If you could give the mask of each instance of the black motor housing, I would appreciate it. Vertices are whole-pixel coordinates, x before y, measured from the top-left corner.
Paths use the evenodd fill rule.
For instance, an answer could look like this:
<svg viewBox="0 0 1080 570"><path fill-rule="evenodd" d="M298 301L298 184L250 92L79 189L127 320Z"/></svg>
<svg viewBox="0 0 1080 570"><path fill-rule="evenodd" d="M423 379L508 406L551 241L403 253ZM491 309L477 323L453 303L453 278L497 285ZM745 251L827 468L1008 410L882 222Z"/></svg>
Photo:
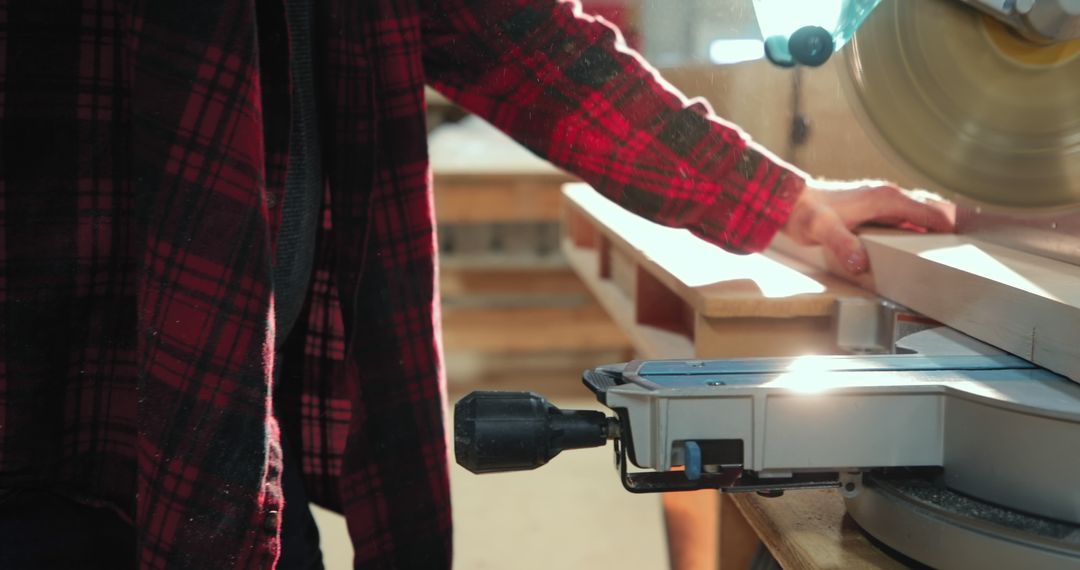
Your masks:
<svg viewBox="0 0 1080 570"><path fill-rule="evenodd" d="M609 437L609 420L602 412L587 410L561 410L541 396L531 392L506 392L476 391L461 399L455 406L454 428L455 454L458 463L473 473L485 473L528 470L544 465L563 450L602 446Z"/></svg>

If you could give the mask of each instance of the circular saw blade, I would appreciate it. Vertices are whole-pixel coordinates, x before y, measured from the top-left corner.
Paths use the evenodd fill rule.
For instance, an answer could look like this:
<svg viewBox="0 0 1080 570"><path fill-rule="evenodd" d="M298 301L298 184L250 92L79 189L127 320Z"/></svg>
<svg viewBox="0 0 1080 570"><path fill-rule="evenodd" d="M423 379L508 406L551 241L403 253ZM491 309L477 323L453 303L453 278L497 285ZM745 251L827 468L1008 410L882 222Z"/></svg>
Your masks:
<svg viewBox="0 0 1080 570"><path fill-rule="evenodd" d="M1026 208L1063 206L1080 203L1080 48L1080 40L1045 48L1024 43L986 16L956 0L886 0L864 24L846 51L847 85L865 120L897 159L932 189L955 193L983 203Z"/></svg>

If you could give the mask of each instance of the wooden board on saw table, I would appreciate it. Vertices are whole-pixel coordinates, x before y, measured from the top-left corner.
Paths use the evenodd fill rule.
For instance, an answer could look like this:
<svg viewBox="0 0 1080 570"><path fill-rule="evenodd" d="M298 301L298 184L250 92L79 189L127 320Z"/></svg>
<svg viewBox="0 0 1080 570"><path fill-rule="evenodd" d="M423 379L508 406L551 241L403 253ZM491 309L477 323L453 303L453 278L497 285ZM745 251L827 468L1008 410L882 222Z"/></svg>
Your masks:
<svg viewBox="0 0 1080 570"><path fill-rule="evenodd" d="M1080 382L1080 266L1022 252L961 235L914 234L891 231L877 231L861 235L870 256L872 273L858 279L859 285L974 337ZM840 274L839 266L818 248L807 248L779 239L774 245L787 254L798 257L817 267L828 267Z"/></svg>
<svg viewBox="0 0 1080 570"><path fill-rule="evenodd" d="M872 544L845 511L842 499L837 490L807 490L791 492L780 498L765 498L750 494L729 495L747 521L783 568L845 569L854 568L904 569L908 567L887 555Z"/></svg>

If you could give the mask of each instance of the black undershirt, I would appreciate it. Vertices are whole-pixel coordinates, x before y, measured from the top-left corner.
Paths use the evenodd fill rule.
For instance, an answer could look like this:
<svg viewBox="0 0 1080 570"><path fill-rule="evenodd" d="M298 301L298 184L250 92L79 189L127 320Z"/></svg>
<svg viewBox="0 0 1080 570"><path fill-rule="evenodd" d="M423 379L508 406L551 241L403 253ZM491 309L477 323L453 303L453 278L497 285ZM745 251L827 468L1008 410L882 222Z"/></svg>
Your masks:
<svg viewBox="0 0 1080 570"><path fill-rule="evenodd" d="M317 99L315 93L315 69L312 46L313 0L288 0L286 15L289 33L291 84L291 114L289 152L281 226L277 243L276 262L273 273L275 297L276 348L278 352L295 324L305 300L311 276L315 247L315 242L323 194L323 180Z"/></svg>
<svg viewBox="0 0 1080 570"><path fill-rule="evenodd" d="M277 242L276 261L273 273L276 330L275 349L278 354L275 384L279 389L284 377L281 373L281 348L294 327L307 295L312 271L316 237L324 190L317 99L315 93L315 67L312 54L313 0L286 0L286 13L290 48L291 102L288 159L282 218ZM280 569L289 570L323 568L317 527L309 508L299 508L308 504L298 457L298 450L286 436L285 429L282 433L283 468L282 483L286 506L282 515Z"/></svg>

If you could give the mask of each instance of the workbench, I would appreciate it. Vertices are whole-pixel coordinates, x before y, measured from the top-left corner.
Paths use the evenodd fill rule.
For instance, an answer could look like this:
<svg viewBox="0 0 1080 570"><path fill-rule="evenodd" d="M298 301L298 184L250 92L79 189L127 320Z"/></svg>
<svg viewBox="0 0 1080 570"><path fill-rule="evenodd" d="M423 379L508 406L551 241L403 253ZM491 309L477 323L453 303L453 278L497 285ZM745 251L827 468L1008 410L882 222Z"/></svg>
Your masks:
<svg viewBox="0 0 1080 570"><path fill-rule="evenodd" d="M504 222L528 222L555 221L559 219L560 187L575 178L529 152L507 136L477 117L469 117L457 123L443 125L429 136L429 148L434 181L436 209L439 223Z"/></svg>
<svg viewBox="0 0 1080 570"><path fill-rule="evenodd" d="M873 297L866 290L775 251L746 256L729 254L683 231L662 227L627 212L582 183L564 187L564 252L573 268L630 339L640 359L790 356L839 353L831 318L838 299ZM753 494L720 494L718 523L720 568L746 568L760 539L785 568L899 568L904 567L874 546L845 514L840 494L832 490L792 492L778 498L766 498ZM669 505L669 509L694 508L717 501L714 490L666 496L683 505ZM697 546L704 551L716 547L706 542ZM685 532L689 529L669 529L669 539L673 532Z"/></svg>

